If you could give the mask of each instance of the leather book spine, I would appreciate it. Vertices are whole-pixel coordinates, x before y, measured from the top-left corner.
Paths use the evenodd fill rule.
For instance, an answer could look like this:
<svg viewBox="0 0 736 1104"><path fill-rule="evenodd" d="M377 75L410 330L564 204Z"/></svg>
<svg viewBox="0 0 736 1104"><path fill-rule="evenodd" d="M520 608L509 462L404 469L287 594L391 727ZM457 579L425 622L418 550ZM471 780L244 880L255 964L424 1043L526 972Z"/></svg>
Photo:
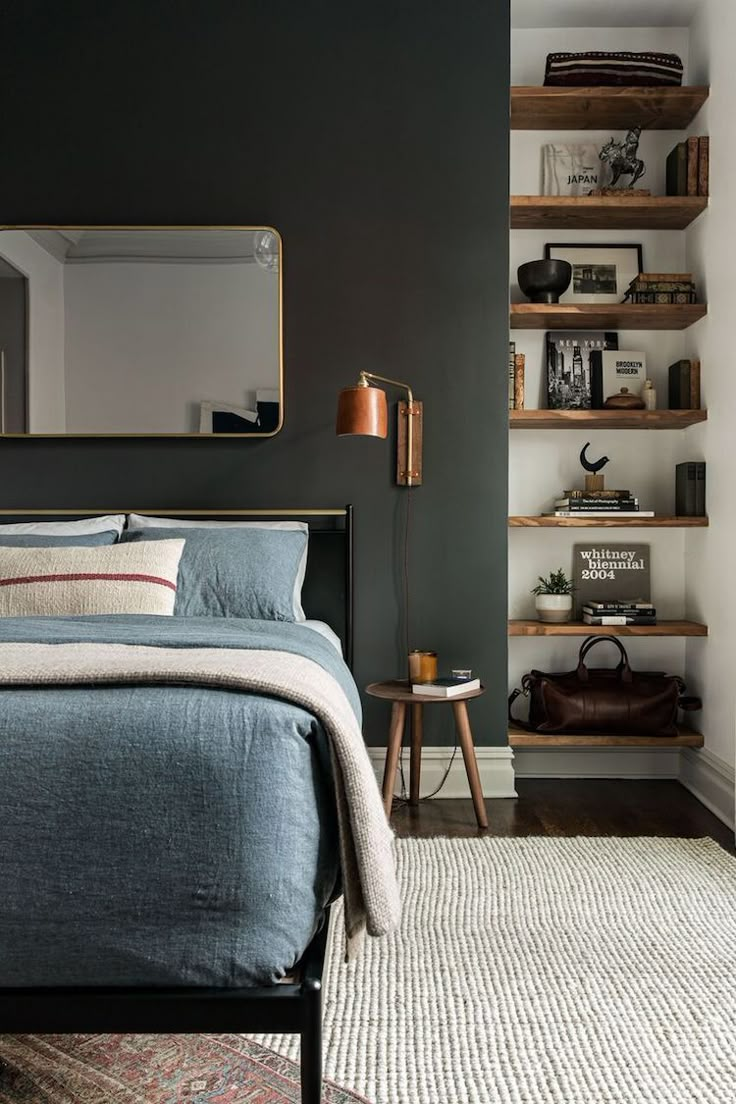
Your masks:
<svg viewBox="0 0 736 1104"><path fill-rule="evenodd" d="M676 515L682 517L689 517L696 516L696 462L684 462L676 465Z"/></svg>
<svg viewBox="0 0 736 1104"><path fill-rule="evenodd" d="M698 196L698 177L699 155L699 140L697 136L687 138L687 196Z"/></svg>
<svg viewBox="0 0 736 1104"><path fill-rule="evenodd" d="M696 464L695 483L695 515L703 517L706 513L705 493L706 491L706 462L699 462Z"/></svg>
<svg viewBox="0 0 736 1104"><path fill-rule="evenodd" d="M702 136L699 138L698 153L698 196L709 196L709 136Z"/></svg>
<svg viewBox="0 0 736 1104"><path fill-rule="evenodd" d="M692 360L690 368L690 373L689 408L695 410L701 409L701 366L699 360Z"/></svg>
<svg viewBox="0 0 736 1104"><path fill-rule="evenodd" d="M521 353L514 356L514 409L519 410L524 410L525 384L525 354Z"/></svg>

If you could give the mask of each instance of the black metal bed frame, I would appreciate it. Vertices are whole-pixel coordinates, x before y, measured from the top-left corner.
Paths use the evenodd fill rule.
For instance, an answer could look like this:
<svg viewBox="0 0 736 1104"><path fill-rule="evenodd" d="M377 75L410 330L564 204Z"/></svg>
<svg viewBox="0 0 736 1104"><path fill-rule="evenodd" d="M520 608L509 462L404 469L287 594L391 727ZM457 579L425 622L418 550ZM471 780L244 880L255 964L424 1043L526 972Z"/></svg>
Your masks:
<svg viewBox="0 0 736 1104"><path fill-rule="evenodd" d="M0 1033L38 1034L159 1033L274 1033L301 1035L301 1104L320 1104L322 1095L322 982L330 913L327 908L322 925L289 979L272 986L234 988L174 987L170 988L64 987L40 988L0 988ZM343 646L347 663L353 669L353 528L352 505L340 510L310 511L178 511L132 510L0 511L0 517L22 519L132 512L185 517L208 515L214 519L237 515L303 518L310 522L310 553L307 573L317 606L310 606L305 592L305 607L307 614L336 625L335 615L324 606L325 596L336 591L341 598ZM319 534L337 534L343 538L341 557L345 576L341 579L315 579L322 569L331 576L335 566L334 541L319 543ZM334 518L333 527L312 528L312 518Z"/></svg>

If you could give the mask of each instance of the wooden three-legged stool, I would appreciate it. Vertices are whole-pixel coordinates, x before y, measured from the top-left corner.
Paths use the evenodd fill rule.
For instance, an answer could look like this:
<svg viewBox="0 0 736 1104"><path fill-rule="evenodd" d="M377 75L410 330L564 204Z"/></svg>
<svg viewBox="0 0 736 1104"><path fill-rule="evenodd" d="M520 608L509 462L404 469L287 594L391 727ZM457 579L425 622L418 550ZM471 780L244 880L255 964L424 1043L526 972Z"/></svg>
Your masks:
<svg viewBox="0 0 736 1104"><path fill-rule="evenodd" d="M485 829L489 827L466 702L484 693L483 687L449 698L413 693L410 684L402 679L369 684L365 692L371 696L393 702L382 790L387 817L391 811L395 778L398 767L407 714L407 706L411 705L412 724L410 762L410 805L417 805L419 798L423 728L423 706L428 705L451 705L462 753L478 826Z"/></svg>

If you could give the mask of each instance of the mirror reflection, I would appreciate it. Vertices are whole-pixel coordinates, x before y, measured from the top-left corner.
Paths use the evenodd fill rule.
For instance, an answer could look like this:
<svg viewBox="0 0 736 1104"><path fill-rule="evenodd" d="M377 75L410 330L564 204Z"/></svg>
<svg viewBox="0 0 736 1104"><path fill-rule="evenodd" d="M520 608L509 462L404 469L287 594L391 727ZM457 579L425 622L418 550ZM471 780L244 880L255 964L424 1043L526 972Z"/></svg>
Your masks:
<svg viewBox="0 0 736 1104"><path fill-rule="evenodd" d="M0 232L0 432L7 434L124 434L263 435L276 433L281 426L282 399L281 240L270 227L212 228L57 228L9 228Z"/></svg>

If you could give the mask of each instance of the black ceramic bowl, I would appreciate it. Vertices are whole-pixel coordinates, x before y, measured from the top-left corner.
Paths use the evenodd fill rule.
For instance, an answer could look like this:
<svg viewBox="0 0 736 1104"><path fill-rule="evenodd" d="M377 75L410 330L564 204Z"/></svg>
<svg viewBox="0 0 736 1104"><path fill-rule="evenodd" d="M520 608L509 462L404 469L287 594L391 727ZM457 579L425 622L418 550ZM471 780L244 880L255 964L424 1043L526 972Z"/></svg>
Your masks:
<svg viewBox="0 0 736 1104"><path fill-rule="evenodd" d="M519 267L517 273L519 286L523 294L533 303L558 303L560 295L566 291L571 281L572 275L572 267L569 262L557 259L546 259L527 262Z"/></svg>

